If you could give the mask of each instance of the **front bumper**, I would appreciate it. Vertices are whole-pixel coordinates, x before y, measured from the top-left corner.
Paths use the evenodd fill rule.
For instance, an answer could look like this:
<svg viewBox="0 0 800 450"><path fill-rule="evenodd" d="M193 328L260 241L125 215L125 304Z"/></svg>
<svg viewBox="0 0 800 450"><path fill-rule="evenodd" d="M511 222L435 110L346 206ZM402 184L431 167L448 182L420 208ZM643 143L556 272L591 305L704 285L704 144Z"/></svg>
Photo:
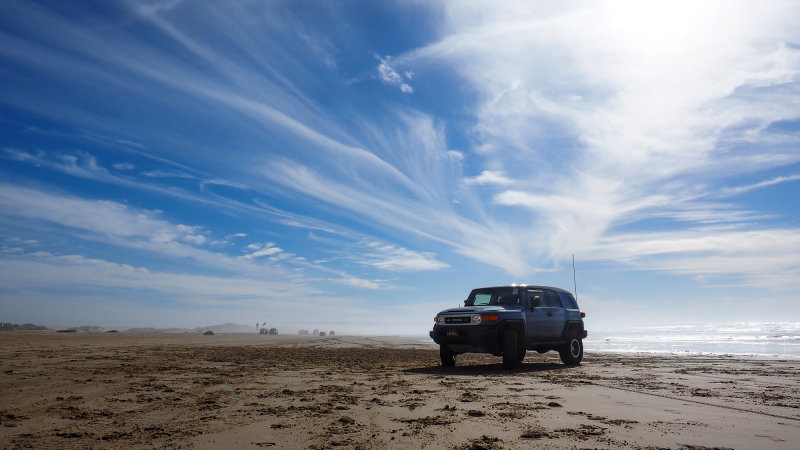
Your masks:
<svg viewBox="0 0 800 450"><path fill-rule="evenodd" d="M495 354L500 352L501 336L500 332L501 328L495 325L490 325L483 324L479 325L456 325L446 326L434 325L433 330L429 334L432 339L439 345L446 345L453 351L460 353L468 352L489 353Z"/></svg>

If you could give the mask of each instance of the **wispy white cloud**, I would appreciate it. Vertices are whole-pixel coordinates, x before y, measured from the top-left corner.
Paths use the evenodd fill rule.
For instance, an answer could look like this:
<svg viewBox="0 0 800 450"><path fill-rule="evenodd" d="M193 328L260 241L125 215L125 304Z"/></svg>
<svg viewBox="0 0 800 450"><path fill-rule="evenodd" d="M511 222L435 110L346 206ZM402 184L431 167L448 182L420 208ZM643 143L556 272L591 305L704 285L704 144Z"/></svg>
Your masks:
<svg viewBox="0 0 800 450"><path fill-rule="evenodd" d="M149 16L166 12L168 12L179 6L184 0L146 0L148 1L136 2L135 5L137 11L144 16Z"/></svg>
<svg viewBox="0 0 800 450"><path fill-rule="evenodd" d="M392 245L387 245L376 242L369 242L368 247L372 252L365 255L367 259L365 263L376 268L389 271L406 272L439 270L450 266L442 261L437 260L435 252L419 252Z"/></svg>
<svg viewBox="0 0 800 450"><path fill-rule="evenodd" d="M375 282L360 278L352 277L345 278L332 278L328 280L338 284L357 288L362 289L368 289L372 290L379 289L380 285Z"/></svg>
<svg viewBox="0 0 800 450"><path fill-rule="evenodd" d="M323 65L330 69L336 69L337 67L336 56L337 50L333 44L328 39L319 36L311 30L306 29L298 33L298 37L303 41Z"/></svg>
<svg viewBox="0 0 800 450"><path fill-rule="evenodd" d="M40 243L40 241L33 239L24 239L16 237L12 237L4 239L7 242L16 243L28 245L35 245Z"/></svg>
<svg viewBox="0 0 800 450"><path fill-rule="evenodd" d="M1 157L30 164L39 167L43 167L73 176L98 182L121 186L139 191L150 192L184 201L192 202L198 205L210 205L225 210L257 215L284 225L314 229L331 233L346 233L342 228L318 219L282 210L266 204L255 198L252 203L245 203L215 193L207 186L220 185L244 190L248 188L244 184L219 178L207 179L200 182L199 188L205 195L198 195L176 187L149 183L150 178L158 181L158 177L148 177L144 179L138 179L113 175L99 164L94 156L87 152L79 152L53 155L42 152L31 152L10 148L4 148ZM175 172L179 178L196 179L201 177L179 171ZM168 165L173 165L168 161L164 161Z"/></svg>
<svg viewBox="0 0 800 450"><path fill-rule="evenodd" d="M6 223L24 221L30 230L41 229L45 232L53 225L57 226L60 233L77 241L99 242L124 248L147 252L152 259L183 260L195 267L210 268L228 273L252 274L262 272L264 267L227 255L210 251L202 247L207 241L208 230L200 226L177 224L169 221L161 213L139 209L113 201L86 199L70 195L51 193L33 189L0 184L0 220ZM292 278L292 274L279 267L271 266L270 270L280 277Z"/></svg>
<svg viewBox="0 0 800 450"><path fill-rule="evenodd" d="M737 195L751 191L783 183L800 180L800 174L794 175L776 177L771 179L748 185L735 187L722 188L716 195L720 197L728 197Z"/></svg>
<svg viewBox="0 0 800 450"><path fill-rule="evenodd" d="M200 184L200 190L204 192L209 185L225 186L234 188L239 189L247 189L247 186L245 184L223 179L216 178L212 179L203 180Z"/></svg>
<svg viewBox="0 0 800 450"><path fill-rule="evenodd" d="M57 171L72 176L89 180L140 190L152 192L176 198L204 203L209 203L210 201L176 188L146 183L127 177L113 174L99 164L94 156L90 152L80 151L68 153L58 153L50 154L40 151L33 152L16 149L5 148L2 157ZM187 174L178 176L184 178L193 178L193 176ZM157 174L165 172L157 170ZM117 170L127 170L127 165L123 169Z"/></svg>
<svg viewBox="0 0 800 450"><path fill-rule="evenodd" d="M375 55L379 62L379 64L377 68L380 79L387 84L397 86L404 93L408 94L413 93L413 89L406 81L411 79L414 74L410 71L405 71L403 75L399 73L390 65L391 57L387 56L383 57Z"/></svg>
<svg viewBox="0 0 800 450"><path fill-rule="evenodd" d="M215 206L227 212L262 214L278 224L358 240L373 231L435 244L437 253L390 243L366 257L368 267L392 271L435 270L447 266L444 248L524 278L573 252L584 252L601 261L630 261L647 257L647 267L672 271L681 264L699 269L708 261L739 275L742 269L721 257L757 262L749 249L729 256L704 231L680 237L666 232L643 236L620 233L620 226L650 220L687 229L725 223L736 230L716 231L726 239L760 239L770 225L757 222L774 216L730 203L705 202L797 180L795 174L750 185L723 189L732 174L751 175L800 162L797 135L776 133L770 124L798 119L800 63L798 16L777 3L756 6L746 2L692 4L627 2L546 5L508 1L491 8L479 2L443 1L438 41L403 54L366 61L383 83L412 94L411 79L451 85L454 76L468 94L456 114L474 122L469 130L429 114L389 104L339 120L307 93L342 94L312 72L320 68L293 54L300 48L330 69L336 68L334 43L307 31L290 41L274 24L287 16L265 13L250 25L250 11L240 5L207 4L203 15L176 3L128 4L168 46L139 42L126 32L95 33L47 8L16 3L21 21L42 32L41 40L26 41L3 32L2 57L26 67L59 67L64 76L142 96L142 103L186 112L186 120L203 123L203 111L213 110L214 122L236 125L237 140L221 159L219 147L192 140L191 146L165 128L154 138L162 158L192 154L192 167L210 166L214 177L175 164L146 174L183 173L200 181L200 195L157 184L169 179L134 180L103 168L89 152L68 151L57 155L7 149L4 157L87 179ZM310 263L272 244L231 258L199 248L210 238L205 228L186 230L158 214L123 205L0 186L0 203L12 216L61 224L122 245L230 264L247 273L259 264L292 261L305 270L323 272L325 278L372 290L383 283L327 266L325 257ZM25 98L9 90L0 94L4 104L113 135L129 127L123 115L113 120L53 98ZM702 255L646 251L672 238L704 248ZM258 197L247 203L215 193L211 184L236 188ZM774 273L795 274L791 258L775 257ZM285 196L298 215L280 210L265 200ZM73 52L60 52L55 40L74 43ZM748 280L768 273L756 268ZM121 133L136 142L136 131ZM210 36L225 36L221 46ZM435 70L447 68L438 82ZM20 200L30 194L33 205ZM116 139L98 139L104 146Z"/></svg>
<svg viewBox="0 0 800 450"><path fill-rule="evenodd" d="M170 271L158 271L75 254L57 255L42 252L34 254L6 255L0 259L0 282L6 290L3 314L9 313L6 307L10 302L24 305L51 306L40 313L37 320L64 324L99 323L115 326L193 326L208 321L242 321L249 317L281 317L280 321L273 322L284 330L322 324L340 331L344 328L354 331L375 316L375 310L351 291L347 297L334 295L330 291L311 288L309 283L299 283L295 280L266 278L263 273L253 276L193 274ZM29 308L20 307L13 314L25 314ZM119 315L129 309L132 314ZM309 315L307 311L314 311L317 315ZM352 287L372 288L368 285Z"/></svg>
<svg viewBox="0 0 800 450"><path fill-rule="evenodd" d="M50 168L77 177L93 179L110 179L112 175L109 175L107 170L99 165L96 158L90 153L83 151L77 151L69 153L60 153L52 155L45 155L42 151L30 152L18 149L4 148L4 158Z"/></svg>
<svg viewBox="0 0 800 450"><path fill-rule="evenodd" d="M668 219L690 223L695 225L722 224L726 223L741 226L751 223L777 218L776 214L768 214L760 213L735 207L731 204L704 202L688 202L684 203L680 203L671 207L663 207L656 211L652 211L648 212L647 216L653 218L659 218Z"/></svg>
<svg viewBox="0 0 800 450"><path fill-rule="evenodd" d="M555 130L579 136L588 146L587 163L628 175L658 177L711 163L707 157L719 135L737 123L772 121L795 116L786 100L776 107L767 94L741 102L734 90L751 86L777 86L796 77L798 51L781 44L789 39L793 19L782 15L779 8L756 8L744 2L734 3L722 24L715 18L716 4L690 5L679 2L666 6L624 2L553 8L547 11L517 2L507 2L493 14L473 14L478 7L445 3L450 31L441 41L397 58L399 66L413 65L417 61L445 60L455 62L462 75L483 91L487 100L481 104L478 126L486 140L499 149L503 141L519 149L542 153L523 143L541 140L541 123L551 123ZM709 107L724 108L724 114L708 114ZM692 48L688 61L684 48ZM572 64L562 64L567 57Z"/></svg>
<svg viewBox="0 0 800 450"><path fill-rule="evenodd" d="M177 178L192 179L196 177L184 172L174 171L167 171L159 169L148 171L140 174L147 177L156 178Z"/></svg>
<svg viewBox="0 0 800 450"><path fill-rule="evenodd" d="M118 163L113 163L112 167L118 170L125 171L129 171L135 169L135 165L131 163L125 162L122 162Z"/></svg>
<svg viewBox="0 0 800 450"><path fill-rule="evenodd" d="M252 244L247 247L256 250L243 256L244 259L251 259L258 258L264 256L268 256L275 255L279 253L283 252L283 249L275 247L273 243L269 243L263 246L259 244L256 245Z"/></svg>
<svg viewBox="0 0 800 450"><path fill-rule="evenodd" d="M0 217L3 221L24 219L32 229L39 222L75 230L74 239L99 242L148 252L151 260L180 258L189 270L212 270L220 274L213 277L164 273L152 276L146 268L133 269L128 265L105 261L97 261L75 255L69 256L39 253L28 255L47 259L27 261L17 267L40 267L51 279L37 283L43 290L72 278L74 286L128 287L140 283L150 289L171 295L178 287L169 287L197 282L196 289L202 289L207 283L215 283L218 278L228 277L223 286L241 281L243 288L227 290L229 297L247 293L253 294L273 282L295 286L295 293L305 291L312 292L313 279L294 270L298 267L325 274L329 280L364 289L376 289L381 284L352 275L343 270L326 267L323 263L309 263L305 258L287 253L272 242L247 245L250 252L239 258L195 247L206 243L208 231L201 227L170 223L158 213L140 210L111 201L89 200L67 195L46 193L32 189L0 185L0 210L5 211ZM204 291L209 302L224 287ZM22 254L25 249L17 245L3 254ZM275 291L266 290L260 295L272 298ZM34 244L33 240L16 240L11 243ZM90 269L98 264L111 271ZM251 277L262 281L254 284L245 280ZM186 289L185 295L190 298L195 289ZM1 258L0 264L15 264ZM230 237L245 237L245 233L238 233ZM121 272L138 276L121 276ZM266 283L258 288L260 282Z"/></svg>
<svg viewBox="0 0 800 450"><path fill-rule="evenodd" d="M176 231L181 234L180 240L191 243L197 245L203 245L206 241L206 237L202 234L203 232L202 228L198 226L190 226L179 224L175 226Z"/></svg>
<svg viewBox="0 0 800 450"><path fill-rule="evenodd" d="M525 246L537 241L529 228L515 228L494 223L490 218L479 217L487 222L482 224L472 218L460 216L449 205L445 206L438 202L428 203L411 199L394 197L377 189L371 191L357 190L346 184L329 178L306 167L283 163L272 165L266 172L271 180L282 185L291 186L299 192L356 213L364 220L433 240L451 247L457 252L486 264L502 268L515 276L526 276L535 271L528 261L531 256Z"/></svg>
<svg viewBox="0 0 800 450"><path fill-rule="evenodd" d="M733 174L751 173L798 162L797 157L780 146L796 141L791 135L776 141L767 124L800 118L800 111L791 106L800 99L796 85L800 72L800 50L784 43L797 40L798 18L785 15L781 7L758 8L746 2L726 3L726 18L718 21L718 4L691 5L680 2L659 5L630 2L565 5L547 8L511 0L489 11L478 4L444 1L445 31L439 41L397 56L392 62L395 68L451 67L478 92L475 132L479 139L475 148L491 168L466 181L467 185L504 182L494 171L504 170L506 179L525 180L492 198L497 205L527 208L538 239L528 255L554 257L594 246L618 225L654 218L671 218L694 223L747 222L768 216L738 209L732 205L699 205L697 199L714 193L711 185L697 189L698 176L714 184ZM760 146L734 143L770 142L774 147L765 152ZM792 180L777 179L744 189L759 188ZM596 257L613 260L616 256L611 252ZM505 226L507 233L519 233Z"/></svg>
<svg viewBox="0 0 800 450"><path fill-rule="evenodd" d="M7 185L0 185L0 205L6 214L28 220L42 220L103 235L131 238L141 238L156 242L168 242L194 235L198 230L194 227L188 227L181 225L173 225L158 217L157 213L132 209L120 203L101 200L87 200L65 195L55 195L32 189Z"/></svg>
<svg viewBox="0 0 800 450"><path fill-rule="evenodd" d="M462 152L455 150L448 150L446 153L447 156L456 160L460 161L464 159L464 155Z"/></svg>
<svg viewBox="0 0 800 450"><path fill-rule="evenodd" d="M48 289L69 287L85 289L100 288L121 288L153 291L183 302L220 303L251 301L256 299L278 301L292 299L299 292L313 293L311 289L292 282L241 277L201 275L152 271L144 268L76 255L57 255L42 252L18 256L12 259L1 259L3 285L11 289L31 288Z"/></svg>
<svg viewBox="0 0 800 450"><path fill-rule="evenodd" d="M360 218L450 245L455 251L521 274L539 267L535 262L592 246L616 225L638 220L669 217L702 223L751 219L758 216L730 208L698 208L692 203L702 192L688 194L699 175L718 183L728 173L719 167L744 167L751 171L796 162L798 157L787 151L755 155L751 149L719 144L767 139L768 124L797 117L795 90L785 87L798 75L798 50L781 42L791 42L795 23L777 9L753 7L736 2L722 20L713 14L717 6L608 4L540 8L510 1L489 13L481 5L445 2L442 40L393 58L379 57L378 74L383 82L410 92L410 78L429 65L448 65L477 93L474 149L488 168L459 187L462 158L451 158L427 171L437 154L449 155L441 127L417 113L397 113L407 129L390 136L382 130L365 137L366 145L315 117L242 96L234 89L224 89L197 78L179 88L212 100L306 140L322 159L335 155L318 173L299 160L274 160L264 170L269 178L287 188L356 213ZM157 19L155 24L206 62L220 56L204 47L201 39ZM480 193L470 192L470 187L486 184L504 185L500 175L523 182L484 203ZM529 212L528 224L494 219L520 205ZM738 164L744 161L762 161L758 164Z"/></svg>
<svg viewBox="0 0 800 450"><path fill-rule="evenodd" d="M467 184L488 185L505 185L512 184L513 181L507 177L500 171L488 170L484 170L477 176L469 178L465 178L463 181Z"/></svg>
<svg viewBox="0 0 800 450"><path fill-rule="evenodd" d="M602 259L604 255L612 254L617 261L623 261L639 269L672 272L707 278L733 276L741 286L757 287L771 291L800 288L800 229L741 230L712 227L691 230L653 233L637 233L619 234L601 238L589 251L588 257Z"/></svg>

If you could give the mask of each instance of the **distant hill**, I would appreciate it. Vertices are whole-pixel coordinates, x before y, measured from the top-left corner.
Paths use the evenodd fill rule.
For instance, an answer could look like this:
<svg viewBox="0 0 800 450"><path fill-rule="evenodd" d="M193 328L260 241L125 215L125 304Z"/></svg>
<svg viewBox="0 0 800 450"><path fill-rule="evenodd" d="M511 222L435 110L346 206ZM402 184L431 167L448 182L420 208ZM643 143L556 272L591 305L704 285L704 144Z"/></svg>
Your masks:
<svg viewBox="0 0 800 450"><path fill-rule="evenodd" d="M251 325L250 326L246 325L230 323L226 323L219 325L213 325L202 327L198 327L193 330L196 331L213 331L216 333L256 333L257 331L255 327Z"/></svg>
<svg viewBox="0 0 800 450"><path fill-rule="evenodd" d="M143 333L179 333L212 331L215 333L255 333L258 331L252 326L230 323L224 323L226 324L221 324L192 328L161 328L145 327L131 328L124 331L128 332Z"/></svg>
<svg viewBox="0 0 800 450"><path fill-rule="evenodd" d="M73 326L67 326L59 324L50 324L47 329L56 330L69 330L91 332L99 332L107 330L103 327L95 325Z"/></svg>
<svg viewBox="0 0 800 450"><path fill-rule="evenodd" d="M2 322L0 325L0 331L17 331L40 330L48 330L49 328L45 326L37 325L29 323L21 324L23 325Z"/></svg>
<svg viewBox="0 0 800 450"><path fill-rule="evenodd" d="M215 333L257 333L257 330L252 326L230 323L221 324L192 328L166 328L140 327L125 329L126 332L141 333L184 333L212 331ZM56 330L72 330L92 332L98 332L107 330L103 327L94 325L89 325L73 327L67 326L52 326L50 327L28 323L22 325L18 324L2 322L0 325L0 331Z"/></svg>
<svg viewBox="0 0 800 450"><path fill-rule="evenodd" d="M142 327L137 327L135 328L131 328L123 330L127 332L138 333L179 333L190 332L194 330L183 328L164 328Z"/></svg>
<svg viewBox="0 0 800 450"><path fill-rule="evenodd" d="M69 327L70 329L74 329L80 331L103 331L106 329L105 328L98 326L91 325L87 325L85 326L73 327Z"/></svg>

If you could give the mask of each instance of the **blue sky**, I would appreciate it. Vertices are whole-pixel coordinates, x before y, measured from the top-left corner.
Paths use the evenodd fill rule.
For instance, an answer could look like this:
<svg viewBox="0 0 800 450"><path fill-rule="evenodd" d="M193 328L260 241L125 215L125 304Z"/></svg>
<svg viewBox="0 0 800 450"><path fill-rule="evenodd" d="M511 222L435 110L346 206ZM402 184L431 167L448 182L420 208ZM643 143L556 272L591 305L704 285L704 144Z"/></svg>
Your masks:
<svg viewBox="0 0 800 450"><path fill-rule="evenodd" d="M473 287L512 283L549 284L572 289L571 254L577 258L579 303L587 313L587 328L692 322L793 321L800 312L800 9L792 2L498 2L488 9L484 2L126 1L43 2L4 0L0 12L0 321L72 325L189 327L226 322L266 322L290 333L302 327L364 333L426 333L437 310L457 305Z"/></svg>

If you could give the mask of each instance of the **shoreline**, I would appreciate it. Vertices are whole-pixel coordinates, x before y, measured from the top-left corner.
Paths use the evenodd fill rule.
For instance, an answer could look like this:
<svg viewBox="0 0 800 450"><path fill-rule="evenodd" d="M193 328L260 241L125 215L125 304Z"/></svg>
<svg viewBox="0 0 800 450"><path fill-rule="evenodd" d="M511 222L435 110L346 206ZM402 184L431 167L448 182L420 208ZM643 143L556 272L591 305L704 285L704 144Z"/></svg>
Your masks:
<svg viewBox="0 0 800 450"><path fill-rule="evenodd" d="M584 340L586 351L594 353L629 355L634 354L671 356L718 356L751 359L775 359L800 361L800 337L793 337L791 342L798 341L798 345L788 344L799 348L794 352L754 352L722 351L688 349L608 348L605 343L632 342L609 338L591 336ZM297 334L261 335L254 333L232 332L216 332L212 335L228 343L235 341L248 342L252 337L254 345L266 344L271 345L293 339L323 339L331 337L365 339L363 338L379 339L394 343L401 342L435 346L433 341L427 334L390 334L382 335L354 334L343 334L332 336L301 335ZM81 330L71 333L63 333L63 330L47 329L49 330L0 330L0 335L7 333L28 333L35 335L70 334L104 336L117 335L130 336L137 341L146 341L157 336L165 336L167 340L172 341L178 336L202 336L203 331L165 331L147 332L120 330L89 331ZM708 346L710 341L688 341L699 346ZM738 346L737 344L719 340L716 345ZM648 341L646 337L643 342L663 344L661 339ZM206 336L203 343L209 343L207 339L214 339ZM601 330L602 336L609 332Z"/></svg>
<svg viewBox="0 0 800 450"><path fill-rule="evenodd" d="M684 448L688 446L742 448L793 448L800 433L800 402L794 390L800 383L800 364L796 361L701 355L661 356L588 352L581 367L565 368L553 352L541 355L529 351L519 371L502 370L499 358L486 355L463 355L454 369L441 368L435 347L415 341L417 337L339 336L261 336L253 334L181 334L0 332L0 391L2 396L0 440L14 447L131 447L146 446L199 448L331 448L513 448L537 445L549 448Z"/></svg>

